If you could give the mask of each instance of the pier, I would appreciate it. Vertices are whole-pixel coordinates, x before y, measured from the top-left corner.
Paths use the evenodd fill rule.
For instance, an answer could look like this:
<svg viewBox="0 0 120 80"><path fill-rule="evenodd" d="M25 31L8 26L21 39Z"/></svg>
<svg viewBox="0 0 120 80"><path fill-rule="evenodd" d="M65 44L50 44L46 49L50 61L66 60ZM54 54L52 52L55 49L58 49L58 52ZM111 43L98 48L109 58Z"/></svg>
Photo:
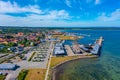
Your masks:
<svg viewBox="0 0 120 80"><path fill-rule="evenodd" d="M102 45L103 38L101 36L100 38L96 40L94 46L93 45L93 50L91 52L92 54L99 55L100 57L100 53Z"/></svg>
<svg viewBox="0 0 120 80"><path fill-rule="evenodd" d="M65 48L68 56L74 56L75 55L70 46L69 45L65 45Z"/></svg>
<svg viewBox="0 0 120 80"><path fill-rule="evenodd" d="M101 36L96 42L96 44L99 44L99 46L102 46L103 37Z"/></svg>

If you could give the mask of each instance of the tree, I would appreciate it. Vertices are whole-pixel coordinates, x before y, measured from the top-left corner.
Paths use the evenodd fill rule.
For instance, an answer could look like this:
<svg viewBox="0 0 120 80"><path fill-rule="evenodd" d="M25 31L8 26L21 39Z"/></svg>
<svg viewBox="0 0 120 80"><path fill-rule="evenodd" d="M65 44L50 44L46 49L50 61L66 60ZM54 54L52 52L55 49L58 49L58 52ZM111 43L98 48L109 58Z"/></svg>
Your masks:
<svg viewBox="0 0 120 80"><path fill-rule="evenodd" d="M40 39L39 35L36 39L38 42Z"/></svg>
<svg viewBox="0 0 120 80"><path fill-rule="evenodd" d="M11 47L16 46L17 46L17 43L9 42L7 46Z"/></svg>
<svg viewBox="0 0 120 80"><path fill-rule="evenodd" d="M45 34L42 33L42 38L45 38Z"/></svg>
<svg viewBox="0 0 120 80"><path fill-rule="evenodd" d="M8 39L13 38L13 36L8 35L4 37Z"/></svg>

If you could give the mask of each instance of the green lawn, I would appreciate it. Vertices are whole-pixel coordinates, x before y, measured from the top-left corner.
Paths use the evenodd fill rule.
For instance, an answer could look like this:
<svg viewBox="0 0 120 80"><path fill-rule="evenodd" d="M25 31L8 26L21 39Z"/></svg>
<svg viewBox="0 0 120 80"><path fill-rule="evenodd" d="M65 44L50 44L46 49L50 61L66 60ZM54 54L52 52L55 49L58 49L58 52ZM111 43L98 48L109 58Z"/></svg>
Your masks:
<svg viewBox="0 0 120 80"><path fill-rule="evenodd" d="M4 80L5 79L5 75L0 75L0 80Z"/></svg>
<svg viewBox="0 0 120 80"><path fill-rule="evenodd" d="M19 74L18 76L18 80L24 80L28 72L28 70L22 70Z"/></svg>
<svg viewBox="0 0 120 80"><path fill-rule="evenodd" d="M80 56L66 56L64 57L52 57L51 60L50 68L51 68L65 61L75 59L79 57Z"/></svg>

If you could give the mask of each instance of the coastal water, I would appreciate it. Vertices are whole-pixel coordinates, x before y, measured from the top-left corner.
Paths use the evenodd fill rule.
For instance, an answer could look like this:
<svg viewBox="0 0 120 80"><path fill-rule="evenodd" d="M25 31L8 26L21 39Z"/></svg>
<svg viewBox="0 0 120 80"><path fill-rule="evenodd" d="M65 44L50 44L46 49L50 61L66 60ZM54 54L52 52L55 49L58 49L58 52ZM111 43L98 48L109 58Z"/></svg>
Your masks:
<svg viewBox="0 0 120 80"><path fill-rule="evenodd" d="M73 61L61 66L58 70L57 73L57 79L55 80L120 80L120 30L63 30L63 32L76 33L76 35L83 35L84 37L83 39L79 39L77 42L81 44L85 44L94 43L95 40L101 36L103 36L104 40L102 47L101 54L102 55L98 58L88 59L82 59ZM73 41L66 41L65 44L67 44L71 45Z"/></svg>

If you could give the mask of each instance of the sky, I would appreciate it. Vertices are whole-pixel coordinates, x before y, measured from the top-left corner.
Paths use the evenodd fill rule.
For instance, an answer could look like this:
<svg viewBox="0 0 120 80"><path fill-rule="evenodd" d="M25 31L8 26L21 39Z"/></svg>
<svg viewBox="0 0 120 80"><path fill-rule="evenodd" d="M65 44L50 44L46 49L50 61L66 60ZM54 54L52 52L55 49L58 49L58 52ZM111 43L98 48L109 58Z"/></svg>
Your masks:
<svg viewBox="0 0 120 80"><path fill-rule="evenodd" d="M0 26L10 26L35 27L120 27L120 0L0 0Z"/></svg>

